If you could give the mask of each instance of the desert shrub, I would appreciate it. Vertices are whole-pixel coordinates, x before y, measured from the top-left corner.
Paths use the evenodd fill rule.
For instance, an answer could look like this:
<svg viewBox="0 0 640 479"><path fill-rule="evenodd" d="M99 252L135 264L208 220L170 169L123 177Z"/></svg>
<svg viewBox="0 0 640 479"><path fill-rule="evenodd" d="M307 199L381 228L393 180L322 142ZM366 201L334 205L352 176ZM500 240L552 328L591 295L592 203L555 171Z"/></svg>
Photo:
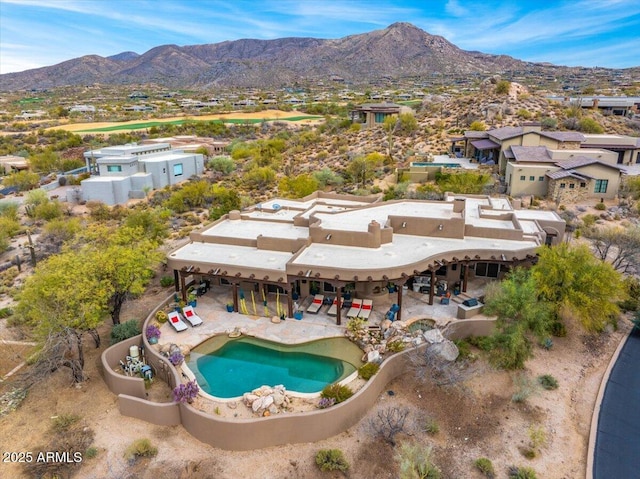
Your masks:
<svg viewBox="0 0 640 479"><path fill-rule="evenodd" d="M318 408L323 409L328 408L334 405L335 405L335 399L333 398L329 398L321 397L318 403Z"/></svg>
<svg viewBox="0 0 640 479"><path fill-rule="evenodd" d="M168 319L168 314L164 311L162 310L158 310L155 315L155 319L158 323L162 324L166 323Z"/></svg>
<svg viewBox="0 0 640 479"><path fill-rule="evenodd" d="M322 449L316 454L315 461L321 471L333 471L337 470L345 473L350 467L341 450L337 449Z"/></svg>
<svg viewBox="0 0 640 479"><path fill-rule="evenodd" d="M599 134L603 133L604 131L603 127L595 120L592 118L586 117L579 120L577 125L579 130L586 133Z"/></svg>
<svg viewBox="0 0 640 479"><path fill-rule="evenodd" d="M63 211L62 204L56 200L52 200L38 205L35 207L34 214L35 218L44 220L48 221L59 218L63 216Z"/></svg>
<svg viewBox="0 0 640 479"><path fill-rule="evenodd" d="M433 463L431 458L432 452L431 447L418 444L404 443L400 445L396 458L400 467L399 479L413 479L417 478L424 479L440 479L441 475L440 469Z"/></svg>
<svg viewBox="0 0 640 479"><path fill-rule="evenodd" d="M153 446L148 438L142 438L136 440L126 448L124 456L128 461L133 462L141 457L153 457L157 455L158 451L157 447Z"/></svg>
<svg viewBox="0 0 640 479"><path fill-rule="evenodd" d="M394 353L403 351L405 348L405 343L401 340L396 340L387 344L387 350L390 352Z"/></svg>
<svg viewBox="0 0 640 479"><path fill-rule="evenodd" d="M531 425L528 430L528 434L530 442L529 444L530 448L533 452L534 457L539 452L541 448L545 446L547 442L547 437L546 432L542 426L537 426Z"/></svg>
<svg viewBox="0 0 640 479"><path fill-rule="evenodd" d="M475 467L487 478L492 479L495 477L495 471L491 460L484 457L482 457L477 459L474 463Z"/></svg>
<svg viewBox="0 0 640 479"><path fill-rule="evenodd" d="M71 477L75 471L81 466L83 455L92 444L94 437L93 431L80 421L80 417L72 414L59 414L54 420L47 435L47 443L42 446L35 447L31 449L33 461L25 463L23 467L25 477L44 478L63 478ZM52 451L63 451L69 454L51 459L43 460L37 460L38 457L47 457L46 454ZM70 462L67 458L71 458Z"/></svg>
<svg viewBox="0 0 640 479"><path fill-rule="evenodd" d="M458 359L457 357L456 361L471 360L475 359L474 355L471 351L471 344L465 339L455 340L454 342L459 352Z"/></svg>
<svg viewBox="0 0 640 479"><path fill-rule="evenodd" d="M588 228L589 227L593 226L598 219L599 218L595 215L591 214L587 214L582 217L582 221L584 226Z"/></svg>
<svg viewBox="0 0 640 479"><path fill-rule="evenodd" d="M210 169L227 175L234 171L236 167L234 161L231 157L223 156L216 156L209 161L207 165Z"/></svg>
<svg viewBox="0 0 640 479"><path fill-rule="evenodd" d="M174 401L184 403L192 403L197 396L199 392L199 387L195 381L191 381L179 384L173 391Z"/></svg>
<svg viewBox="0 0 640 479"><path fill-rule="evenodd" d="M606 210L606 205L603 203L598 203L593 207L597 210L602 211Z"/></svg>
<svg viewBox="0 0 640 479"><path fill-rule="evenodd" d="M509 81L505 80L500 80L496 85L495 89L495 93L498 94L502 95L504 94L508 94L510 89L511 84Z"/></svg>
<svg viewBox="0 0 640 479"><path fill-rule="evenodd" d="M13 314L13 310L11 308L7 307L3 308L0 308L0 319L8 318L9 317Z"/></svg>
<svg viewBox="0 0 640 479"><path fill-rule="evenodd" d="M359 368L358 372L360 377L366 380L368 380L379 371L379 364L369 362Z"/></svg>
<svg viewBox="0 0 640 479"><path fill-rule="evenodd" d="M169 360L174 366L178 366L184 362L184 357L180 351L175 351L169 356Z"/></svg>
<svg viewBox="0 0 640 479"><path fill-rule="evenodd" d="M554 118L547 117L543 117L541 120L541 125L543 129L550 130L557 128L558 121Z"/></svg>
<svg viewBox="0 0 640 479"><path fill-rule="evenodd" d="M80 419L79 415L71 414L62 414L54 416L53 420L52 429L57 433L63 433L67 431L73 425L77 423Z"/></svg>
<svg viewBox="0 0 640 479"><path fill-rule="evenodd" d="M511 466L508 473L510 479L537 479L536 471L529 467L525 467Z"/></svg>
<svg viewBox="0 0 640 479"><path fill-rule="evenodd" d="M93 458L97 456L98 454L98 450L97 448L92 446L92 447L87 448L84 455L87 458Z"/></svg>
<svg viewBox="0 0 640 479"><path fill-rule="evenodd" d="M326 386L321 393L321 397L330 399L330 397L334 399L336 404L340 403L348 399L353 395L353 392L348 386L335 383Z"/></svg>
<svg viewBox="0 0 640 479"><path fill-rule="evenodd" d="M162 276L160 280L160 285L163 287L167 287L172 286L175 284L175 280L173 276Z"/></svg>
<svg viewBox="0 0 640 479"><path fill-rule="evenodd" d="M522 373L523 374L517 374L513 376L513 380L515 388L515 391L512 396L512 401L518 403L526 401L535 391L535 384L526 374Z"/></svg>
<svg viewBox="0 0 640 479"><path fill-rule="evenodd" d="M429 417L425 419L424 426L424 430L427 434L434 435L438 433L440 429L439 426L438 422L433 418Z"/></svg>
<svg viewBox="0 0 640 479"><path fill-rule="evenodd" d="M533 115L531 112L523 108L522 108L517 111L517 116L522 119L530 119Z"/></svg>
<svg viewBox="0 0 640 479"><path fill-rule="evenodd" d="M135 336L141 334L141 330L136 319L132 319L120 324L118 324L113 326L111 333L111 346L117 343Z"/></svg>
<svg viewBox="0 0 640 479"><path fill-rule="evenodd" d="M550 331L553 336L558 337L566 337L567 333L567 330L565 324L560 321L556 321L551 324Z"/></svg>
<svg viewBox="0 0 640 479"><path fill-rule="evenodd" d="M559 385L557 380L556 379L556 378L551 375L547 374L538 377L538 383L546 390L552 390L557 389Z"/></svg>

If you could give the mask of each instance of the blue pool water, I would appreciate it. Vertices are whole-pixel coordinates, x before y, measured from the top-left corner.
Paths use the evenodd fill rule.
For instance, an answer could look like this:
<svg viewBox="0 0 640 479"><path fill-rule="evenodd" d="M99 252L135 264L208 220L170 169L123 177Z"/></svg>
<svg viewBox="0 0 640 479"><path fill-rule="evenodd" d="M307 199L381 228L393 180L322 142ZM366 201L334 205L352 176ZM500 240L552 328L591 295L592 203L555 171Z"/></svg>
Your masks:
<svg viewBox="0 0 640 479"><path fill-rule="evenodd" d="M411 166L424 167L422 166L430 167L428 166L437 167L444 167L453 168L460 167L460 164L456 163L447 163L417 162L413 162L412 161Z"/></svg>
<svg viewBox="0 0 640 479"><path fill-rule="evenodd" d="M186 364L194 373L199 384L203 391L211 395L222 398L231 398L240 396L263 385L273 386L283 384L287 390L305 393L319 392L327 385L345 378L354 372L361 365L360 356L364 353L346 338L331 338L293 346L280 344L248 337L244 337L237 339L225 339L223 344L204 344L193 349Z"/></svg>

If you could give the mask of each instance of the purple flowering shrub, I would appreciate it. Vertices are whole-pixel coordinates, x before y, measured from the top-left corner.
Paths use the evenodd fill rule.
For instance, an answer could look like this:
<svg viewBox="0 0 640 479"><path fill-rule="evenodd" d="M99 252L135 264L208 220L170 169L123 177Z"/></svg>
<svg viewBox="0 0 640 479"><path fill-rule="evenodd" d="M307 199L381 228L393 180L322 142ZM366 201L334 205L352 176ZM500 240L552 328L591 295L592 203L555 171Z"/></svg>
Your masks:
<svg viewBox="0 0 640 479"><path fill-rule="evenodd" d="M178 402L185 403L183 402L191 403L196 397L199 391L199 387L195 381L190 381L186 383L182 383L176 387L173 391L174 400Z"/></svg>
<svg viewBox="0 0 640 479"><path fill-rule="evenodd" d="M175 351L168 358L171 363L175 366L181 365L184 360L184 356L179 351Z"/></svg>

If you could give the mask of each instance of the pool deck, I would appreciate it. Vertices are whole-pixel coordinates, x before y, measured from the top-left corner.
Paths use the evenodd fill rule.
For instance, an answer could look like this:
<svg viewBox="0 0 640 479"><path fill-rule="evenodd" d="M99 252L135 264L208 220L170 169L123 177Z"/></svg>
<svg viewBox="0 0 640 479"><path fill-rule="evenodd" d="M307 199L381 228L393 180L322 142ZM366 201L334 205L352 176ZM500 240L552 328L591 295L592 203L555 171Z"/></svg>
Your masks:
<svg viewBox="0 0 640 479"><path fill-rule="evenodd" d="M257 316L225 311L232 294L228 288L218 286L212 288L204 295L198 298L195 310L204 322L195 328L188 325L188 330L177 333L168 322L161 326L161 335L159 345L173 343L185 348L191 349L214 335L228 334L237 328L247 335L285 344L296 344L331 337L339 337L344 335L347 322L346 309L342 309L342 325L336 325L336 318L325 313L329 306L323 306L318 314L304 313L301 320L290 318L273 324L272 318L275 314L276 301L274 294L268 297L269 316ZM420 319L433 319L438 327L442 328L451 322L456 322L458 303L451 299L448 305L440 304L440 297L434 296L434 305L428 305L428 294L405 290L403 297L402 321L408 323ZM390 307L397 299L397 295L393 293L373 297L374 305L372 313L368 321L369 325L380 325ZM486 281L481 280L470 282L466 295L473 297L483 294ZM256 298L256 308L258 315L265 313L263 303ZM253 313L253 304L249 296L247 300L247 310ZM281 305L286 308L286 301L281 300ZM301 306L306 305L303 300Z"/></svg>

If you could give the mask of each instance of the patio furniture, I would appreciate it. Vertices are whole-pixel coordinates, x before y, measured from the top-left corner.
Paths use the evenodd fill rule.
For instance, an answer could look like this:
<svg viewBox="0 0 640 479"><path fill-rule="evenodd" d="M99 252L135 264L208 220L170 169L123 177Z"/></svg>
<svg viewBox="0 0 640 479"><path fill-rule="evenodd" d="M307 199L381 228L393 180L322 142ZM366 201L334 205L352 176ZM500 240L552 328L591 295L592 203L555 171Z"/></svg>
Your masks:
<svg viewBox="0 0 640 479"><path fill-rule="evenodd" d="M323 305L324 295L318 294L316 294L311 304L307 307L306 312L314 314L317 314L320 309Z"/></svg>
<svg viewBox="0 0 640 479"><path fill-rule="evenodd" d="M363 299L362 302L362 307L358 317L360 317L366 320L368 319L372 311L373 305L373 301L369 299Z"/></svg>
<svg viewBox="0 0 640 479"><path fill-rule="evenodd" d="M178 333L185 330L189 328L187 326L186 324L180 317L179 313L175 311L171 311L173 312L168 313L168 321Z"/></svg>
<svg viewBox="0 0 640 479"><path fill-rule="evenodd" d="M348 312L347 313L347 317L349 318L353 318L358 317L362 306L362 300L360 299L354 298L352 301L352 305Z"/></svg>
<svg viewBox="0 0 640 479"><path fill-rule="evenodd" d="M337 302L338 302L337 298L338 297L334 298L332 303L330 307L327 311L327 314L331 316L336 316L337 314Z"/></svg>
<svg viewBox="0 0 640 479"><path fill-rule="evenodd" d="M183 313L186 320L194 327L202 324L203 320L196 314L192 306L185 306L183 309Z"/></svg>

